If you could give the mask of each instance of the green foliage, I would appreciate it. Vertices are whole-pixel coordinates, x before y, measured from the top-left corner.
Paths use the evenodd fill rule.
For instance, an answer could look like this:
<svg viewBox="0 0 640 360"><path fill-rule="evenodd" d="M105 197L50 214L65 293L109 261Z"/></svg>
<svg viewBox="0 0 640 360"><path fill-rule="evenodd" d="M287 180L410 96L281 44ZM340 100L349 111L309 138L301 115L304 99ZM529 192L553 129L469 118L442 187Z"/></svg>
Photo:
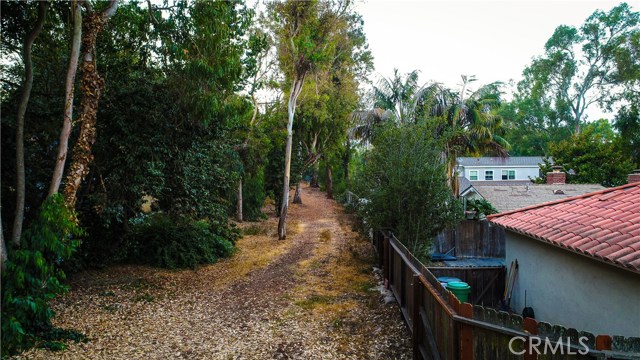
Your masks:
<svg viewBox="0 0 640 360"><path fill-rule="evenodd" d="M640 167L640 109L639 111L640 104L634 104L630 106L621 108L616 116L614 124L615 129L620 133L620 145L625 154L629 154L632 158L636 168Z"/></svg>
<svg viewBox="0 0 640 360"><path fill-rule="evenodd" d="M6 270L2 272L2 355L5 356L35 345L39 342L43 341L50 346L58 346L50 342L57 337L50 320L54 314L47 303L56 296L66 292L69 288L61 283L66 274L60 269L60 264L70 258L79 244L78 236L83 233L76 223L74 214L66 208L61 196L55 195L48 198L42 205L37 218L23 234L21 248L11 249ZM72 333L61 333L57 331L58 335L72 335Z"/></svg>
<svg viewBox="0 0 640 360"><path fill-rule="evenodd" d="M475 211L476 213L475 218L478 219L481 215L485 215L484 216L493 214L498 213L497 209L489 202L485 199L468 199L466 205L467 211Z"/></svg>
<svg viewBox="0 0 640 360"><path fill-rule="evenodd" d="M188 218L175 219L160 213L136 219L126 242L127 258L132 262L167 268L184 268L216 262L219 258L226 257L233 253L233 245L240 235L239 230L235 228L228 228L212 221L195 221Z"/></svg>
<svg viewBox="0 0 640 360"><path fill-rule="evenodd" d="M376 138L373 149L365 155L365 164L361 172L356 173L354 183L354 192L360 196L364 205L361 214L370 227L377 228L390 228L415 254L428 248L434 236L445 227L454 225L461 217L461 205L452 195L447 185L446 166L441 159L442 144L432 138L433 129L426 125L407 125L399 128L390 127Z"/></svg>
<svg viewBox="0 0 640 360"><path fill-rule="evenodd" d="M391 111L394 121L400 124L405 123L415 123L420 102L416 101L421 95L420 88L418 82L418 71L415 70L406 74L404 80L398 69L394 69L393 77L388 79L383 77L379 80L378 85L373 87L374 103L374 107Z"/></svg>
<svg viewBox="0 0 640 360"><path fill-rule="evenodd" d="M265 216L262 212L261 209L267 196L265 189L265 178L264 171L261 170L253 176L245 177L245 180L243 184L243 215L245 220L252 221L262 220Z"/></svg>
<svg viewBox="0 0 640 360"><path fill-rule="evenodd" d="M637 59L637 45L640 32L640 13L632 11L625 2L606 12L597 9L579 28L563 25L559 26L545 45L545 54L534 59L530 65L523 72L524 79L518 84L517 106L526 113L526 117L535 117L537 122L546 124L551 129L566 126L576 133L585 121L585 112L591 105L596 104L610 110L623 98L628 97L629 89L636 85L639 78L638 66L631 59Z"/></svg>
<svg viewBox="0 0 640 360"><path fill-rule="evenodd" d="M335 26L338 21L338 13L331 8L336 5L330 2L313 0L309 1L295 1L275 2L270 4L270 18L275 36L278 40L278 55L280 68L291 84L294 79L303 78L307 72L314 72L328 65L334 53L336 44L332 37L335 31Z"/></svg>
<svg viewBox="0 0 640 360"><path fill-rule="evenodd" d="M574 134L569 139L550 145L550 154L555 164L563 166L565 171L573 170L574 174L569 174L567 180L571 183L598 183L604 186L613 186L625 184L628 175L633 169L633 164L629 155L624 153L620 147L617 136L610 130L610 126L606 120L589 124L578 134Z"/></svg>
<svg viewBox="0 0 640 360"><path fill-rule="evenodd" d="M509 152L510 156L533 156L548 155L549 152L548 147L550 142L558 142L569 137L572 131L569 127L559 125L557 121L548 118L549 113L539 107L534 101L529 98L523 98L516 94L515 99L511 102L503 104L499 111L505 122L505 138L512 146Z"/></svg>

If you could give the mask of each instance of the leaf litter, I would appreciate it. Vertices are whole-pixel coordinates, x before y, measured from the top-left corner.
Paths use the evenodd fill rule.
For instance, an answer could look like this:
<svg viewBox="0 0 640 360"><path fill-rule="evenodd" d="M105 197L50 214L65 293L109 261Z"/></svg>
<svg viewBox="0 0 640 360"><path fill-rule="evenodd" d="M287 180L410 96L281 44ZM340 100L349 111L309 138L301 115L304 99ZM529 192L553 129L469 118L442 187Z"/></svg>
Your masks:
<svg viewBox="0 0 640 360"><path fill-rule="evenodd" d="M279 241L276 234L277 220L272 206L268 209L269 219L259 223L244 223L238 225L251 230L237 244L238 250L231 258L195 269L175 271L139 266L115 266L97 271L87 271L70 278L72 290L51 303L55 312L54 325L83 332L90 340L85 343L68 342L68 350L55 352L44 349L31 349L17 358L42 359L409 359L412 355L409 334L396 303L386 304L377 288L381 283L380 276L372 271L375 255L369 240L356 230L356 219L317 189L304 187L303 204L292 204L289 214L287 240Z"/></svg>

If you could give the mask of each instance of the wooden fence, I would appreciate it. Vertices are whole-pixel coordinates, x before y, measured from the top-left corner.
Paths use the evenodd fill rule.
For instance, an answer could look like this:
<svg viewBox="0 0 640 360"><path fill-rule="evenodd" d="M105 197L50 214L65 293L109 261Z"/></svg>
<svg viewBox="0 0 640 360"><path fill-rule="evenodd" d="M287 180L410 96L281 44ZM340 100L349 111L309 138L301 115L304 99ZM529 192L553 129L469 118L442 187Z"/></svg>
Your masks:
<svg viewBox="0 0 640 360"><path fill-rule="evenodd" d="M471 286L471 292L469 296L469 301L471 304L495 307L499 305L504 293L506 273L504 265L495 267L429 267L428 270L437 278L445 276L458 278L465 282Z"/></svg>
<svg viewBox="0 0 640 360"><path fill-rule="evenodd" d="M391 234L375 233L374 243L380 255L379 259L385 279L399 304L404 318L412 334L414 359L456 360L533 359L638 359L640 352L640 338L628 338L604 335L595 336L592 334L562 327L507 313L467 303L460 303L456 297L439 283L433 273L422 264ZM536 349L544 353L545 340L553 346L561 345L553 355L537 354ZM588 350L578 341L581 336ZM510 341L514 352L510 351ZM560 345L559 340L565 341Z"/></svg>
<svg viewBox="0 0 640 360"><path fill-rule="evenodd" d="M505 258L505 233L503 228L491 225L488 221L464 220L453 229L448 229L438 234L434 240L434 251L440 253L446 253L454 248L452 255L461 258Z"/></svg>

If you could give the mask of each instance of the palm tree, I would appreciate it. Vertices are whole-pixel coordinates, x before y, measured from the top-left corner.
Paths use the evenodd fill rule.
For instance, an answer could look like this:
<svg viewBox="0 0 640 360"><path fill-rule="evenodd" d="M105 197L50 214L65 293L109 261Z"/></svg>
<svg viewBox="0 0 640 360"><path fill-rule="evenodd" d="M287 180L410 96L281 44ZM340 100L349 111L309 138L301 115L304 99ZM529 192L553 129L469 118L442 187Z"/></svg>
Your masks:
<svg viewBox="0 0 640 360"><path fill-rule="evenodd" d="M447 174L452 192L458 197L459 186L456 168L458 155L470 155L475 156L490 154L507 157L510 144L502 137L505 131L502 118L497 112L501 105L499 83L494 83L483 86L475 92L470 92L468 98L464 98L466 87L475 78L463 76L463 84L461 92L457 94L447 89L433 86L425 88L424 92L431 95L422 97L430 100L429 116L435 120L437 136L444 138L444 153L447 163Z"/></svg>
<svg viewBox="0 0 640 360"><path fill-rule="evenodd" d="M421 121L433 121L435 130L434 136L444 139L443 161L447 161L447 175L453 195L458 196L459 186L456 169L458 155L470 155L475 156L490 154L507 157L510 146L503 136L505 131L502 118L497 112L501 104L499 83L494 83L483 86L476 91L470 91L467 86L477 79L473 76L462 76L461 90L457 92L447 88L438 83L434 83L418 86L418 74L416 70L407 74L404 81L396 68L393 77L389 79L383 77L373 91L375 106L388 111L399 127L407 123L415 123ZM359 127L354 127L354 132L357 128L359 134L372 134L372 126L380 123L380 109L378 113L366 112L359 114Z"/></svg>
<svg viewBox="0 0 640 360"><path fill-rule="evenodd" d="M350 118L351 126L348 131L348 141L360 141L363 145L368 146L373 139L376 127L392 119L394 115L390 110L385 110L380 108L376 108L372 110L361 110L352 112Z"/></svg>
<svg viewBox="0 0 640 360"><path fill-rule="evenodd" d="M419 93L418 80L418 70L407 73L404 81L397 68L395 70L392 78L381 77L378 86L373 86L374 107L391 111L394 119L399 125L415 120L416 100L416 94Z"/></svg>

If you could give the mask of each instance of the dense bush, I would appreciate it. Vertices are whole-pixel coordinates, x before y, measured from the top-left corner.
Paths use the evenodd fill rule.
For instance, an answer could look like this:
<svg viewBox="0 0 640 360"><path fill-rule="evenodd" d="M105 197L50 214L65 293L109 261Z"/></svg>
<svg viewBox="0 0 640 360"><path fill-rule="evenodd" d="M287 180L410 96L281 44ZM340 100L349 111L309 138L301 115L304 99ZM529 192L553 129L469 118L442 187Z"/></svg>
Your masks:
<svg viewBox="0 0 640 360"><path fill-rule="evenodd" d="M28 229L24 232L20 248L10 249L10 255L6 270L2 272L2 355L6 356L39 343L49 347L59 347L60 344L49 342L58 335L69 335L73 333L53 328L50 321L54 314L47 302L56 296L67 291L68 287L60 283L66 276L60 268L61 262L69 259L79 244L77 236L81 235L81 229L77 226L74 215L64 204L61 196L55 195L46 199L41 207L38 216Z"/></svg>
<svg viewBox="0 0 640 360"><path fill-rule="evenodd" d="M132 262L168 268L177 268L194 267L198 265L216 262L220 258L228 256L233 252L235 242L240 236L239 229L232 227L222 226L216 223L202 220L196 221L186 218L175 219L161 213L151 215L141 218L134 222L131 233L126 238L126 259Z"/></svg>
<svg viewBox="0 0 640 360"><path fill-rule="evenodd" d="M399 128L391 127L380 134L373 143L373 148L365 156L363 168L357 173L354 182L354 190L362 199L361 213L367 223L374 228L390 228L395 234L415 255L422 256L429 248L433 237L444 228L452 225L461 218L461 207L448 188L444 162L442 160L440 144L433 138L431 129L425 125L407 125Z"/></svg>

